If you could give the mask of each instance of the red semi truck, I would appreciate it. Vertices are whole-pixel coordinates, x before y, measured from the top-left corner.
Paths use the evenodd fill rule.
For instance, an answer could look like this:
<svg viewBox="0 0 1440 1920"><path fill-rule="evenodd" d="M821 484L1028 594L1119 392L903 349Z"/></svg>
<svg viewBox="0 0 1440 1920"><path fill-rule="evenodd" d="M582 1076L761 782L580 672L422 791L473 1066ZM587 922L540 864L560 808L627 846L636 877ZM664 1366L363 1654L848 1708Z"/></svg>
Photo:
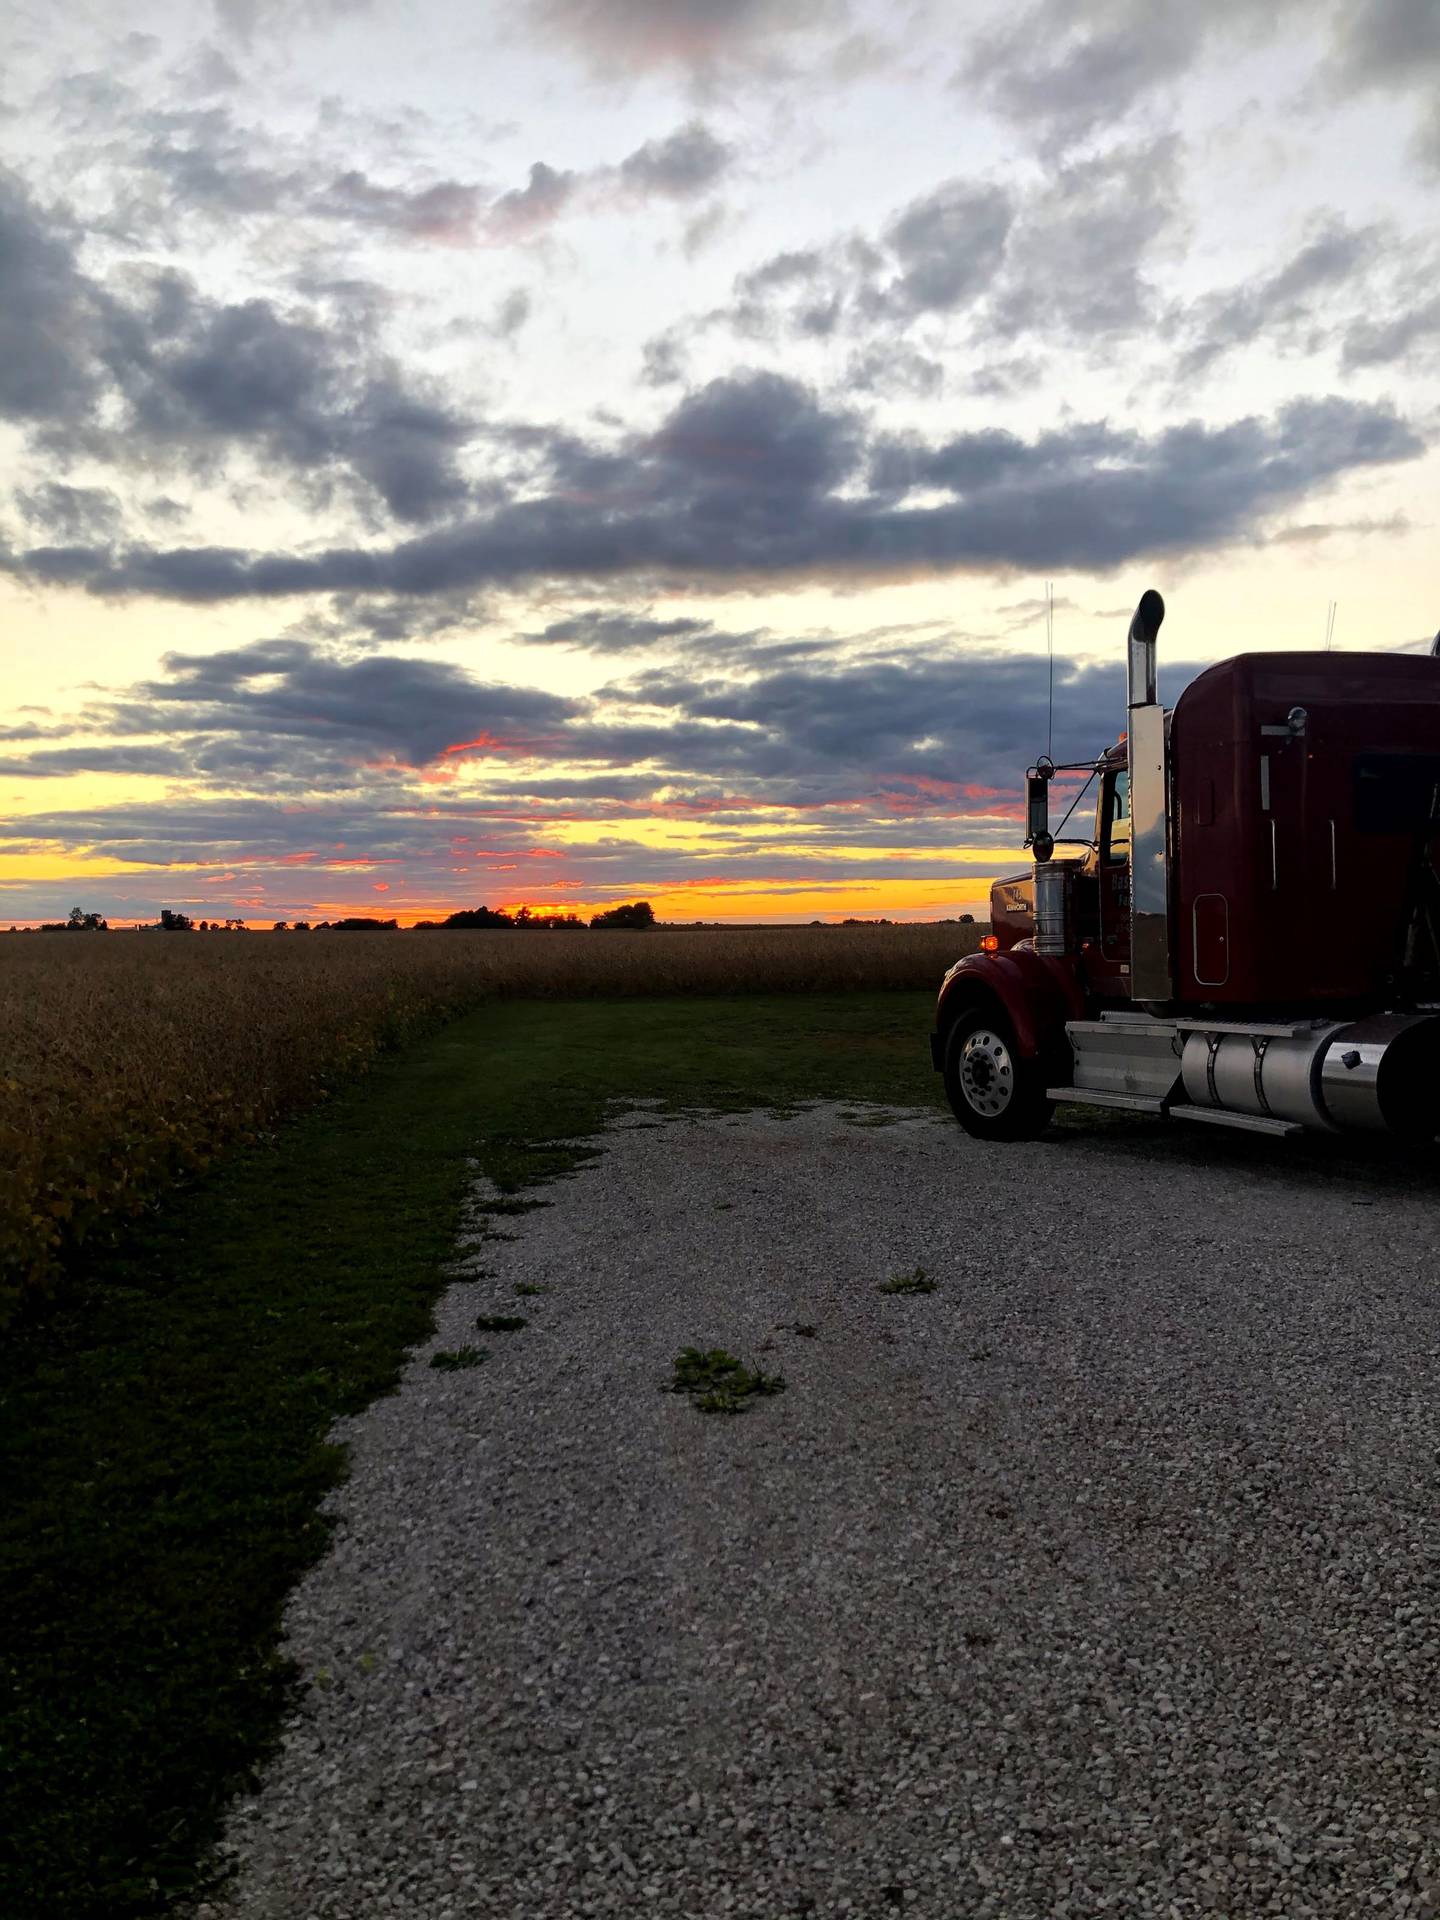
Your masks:
<svg viewBox="0 0 1440 1920"><path fill-rule="evenodd" d="M1156 699L1156 642L1165 606L1153 590L1143 595L1128 634L1128 729L1114 747L1082 768L1098 781L1093 837L1086 843L1055 843L1048 828L1048 784L1058 769L1044 760L1027 775L1027 837L1034 869L993 885L991 934L944 976L931 1051L957 1118L973 1135L1006 1141L1036 1136L1061 1101L1284 1135L1356 1129L1422 1139L1440 1134L1440 658L1400 654L1295 652L1243 654L1200 673L1168 713Z"/></svg>

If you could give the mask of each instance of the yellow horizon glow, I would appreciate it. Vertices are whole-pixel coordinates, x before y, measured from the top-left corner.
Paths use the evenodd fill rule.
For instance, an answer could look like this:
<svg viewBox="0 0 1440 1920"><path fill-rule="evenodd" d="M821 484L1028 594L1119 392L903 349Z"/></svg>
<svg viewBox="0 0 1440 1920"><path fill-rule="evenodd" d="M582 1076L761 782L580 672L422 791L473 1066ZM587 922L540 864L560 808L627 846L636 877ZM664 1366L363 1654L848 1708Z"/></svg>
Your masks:
<svg viewBox="0 0 1440 1920"><path fill-rule="evenodd" d="M628 891L630 899L649 899L658 920L686 925L698 920L742 923L829 920L846 918L943 919L985 907L994 875L1007 869L1003 860L991 871L897 882L883 879L786 885L784 891L757 887L754 882L701 883L685 887L638 887ZM231 889L214 908L170 888L157 887L156 919L161 901L198 919L239 915L258 924L283 919L331 920L344 917L395 918L404 928L426 919L440 920L456 909L450 899L426 904L409 899L403 904L373 896L321 898L305 908L248 905ZM486 904L510 913L527 904L533 913L574 913L584 920L619 903L619 896L547 899L528 893L492 894ZM69 907L41 916L8 918L0 893L0 922L24 928L64 919ZM120 917L110 923L118 930L154 922ZM144 875L125 875L131 885Z"/></svg>

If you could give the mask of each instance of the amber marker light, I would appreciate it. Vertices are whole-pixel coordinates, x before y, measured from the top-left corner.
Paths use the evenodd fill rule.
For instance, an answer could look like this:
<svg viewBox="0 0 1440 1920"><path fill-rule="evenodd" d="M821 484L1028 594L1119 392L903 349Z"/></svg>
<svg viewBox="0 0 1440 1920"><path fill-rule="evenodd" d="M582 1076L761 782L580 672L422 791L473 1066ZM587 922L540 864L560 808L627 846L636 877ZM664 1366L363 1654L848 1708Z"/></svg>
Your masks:
<svg viewBox="0 0 1440 1920"><path fill-rule="evenodd" d="M980 946L983 951L990 952L996 952L999 948L999 938L992 933L981 937Z"/></svg>

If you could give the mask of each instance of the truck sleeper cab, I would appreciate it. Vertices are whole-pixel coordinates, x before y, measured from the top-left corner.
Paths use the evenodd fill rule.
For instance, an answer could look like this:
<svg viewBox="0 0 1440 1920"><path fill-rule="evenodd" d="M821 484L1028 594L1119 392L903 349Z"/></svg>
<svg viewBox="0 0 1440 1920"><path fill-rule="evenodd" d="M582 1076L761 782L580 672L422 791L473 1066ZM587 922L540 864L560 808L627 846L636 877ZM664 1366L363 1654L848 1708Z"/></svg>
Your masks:
<svg viewBox="0 0 1440 1920"><path fill-rule="evenodd" d="M1202 672L1167 714L1155 696L1155 648L1164 602L1147 592L1130 626L1128 727L1120 742L1090 766L1098 784L1094 836L1084 848L1055 847L1044 823L1048 762L1030 774L1032 870L994 883L990 950L967 956L944 976L931 1049L960 1123L984 1138L1025 1138L1043 1129L1058 1101L1080 1102L1279 1135L1356 1128L1425 1139L1440 1130L1435 1096L1440 1070L1440 660L1391 654L1254 653Z"/></svg>

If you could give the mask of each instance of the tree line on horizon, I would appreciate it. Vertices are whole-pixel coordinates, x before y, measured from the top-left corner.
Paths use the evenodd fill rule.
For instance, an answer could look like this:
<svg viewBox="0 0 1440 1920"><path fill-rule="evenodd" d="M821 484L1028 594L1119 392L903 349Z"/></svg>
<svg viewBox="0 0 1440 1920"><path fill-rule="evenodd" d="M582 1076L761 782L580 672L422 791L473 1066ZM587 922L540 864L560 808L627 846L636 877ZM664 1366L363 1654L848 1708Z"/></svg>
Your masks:
<svg viewBox="0 0 1440 1920"><path fill-rule="evenodd" d="M535 914L526 906L511 914L482 905L478 908L457 911L440 921L418 921L414 930L474 930L507 928L569 930L580 930L587 924L573 913ZM589 928L626 928L642 930L655 926L655 914L648 900L620 904L590 917Z"/></svg>
<svg viewBox="0 0 1440 1920"><path fill-rule="evenodd" d="M512 914L485 905L452 913L443 920L419 920L411 930L480 930L503 929L582 930L588 924L574 913L536 914L523 905ZM350 916L331 921L274 921L271 931L279 932L400 930L398 920ZM588 928L649 929L656 924L654 911L648 900L620 904L590 917ZM244 919L199 920L176 910L161 908L158 922L141 930L176 932L250 931ZM40 924L38 931L110 931L108 921L100 913L88 912L74 906L67 920Z"/></svg>

